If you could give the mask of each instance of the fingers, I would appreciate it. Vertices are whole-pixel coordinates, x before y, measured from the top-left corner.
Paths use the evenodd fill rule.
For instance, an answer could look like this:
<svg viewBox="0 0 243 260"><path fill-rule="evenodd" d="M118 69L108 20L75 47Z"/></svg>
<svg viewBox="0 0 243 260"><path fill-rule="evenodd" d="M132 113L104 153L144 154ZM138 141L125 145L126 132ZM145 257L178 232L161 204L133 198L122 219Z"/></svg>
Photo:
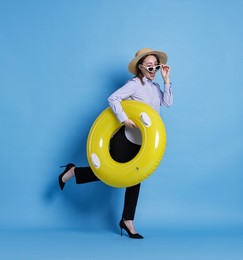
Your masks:
<svg viewBox="0 0 243 260"><path fill-rule="evenodd" d="M170 66L163 64L162 63L161 72L162 76L165 81L168 76L169 78L170 72Z"/></svg>
<svg viewBox="0 0 243 260"><path fill-rule="evenodd" d="M127 126L131 128L137 128L136 124L132 121L130 120L129 124Z"/></svg>
<svg viewBox="0 0 243 260"><path fill-rule="evenodd" d="M132 128L138 128L138 127L134 122L132 125Z"/></svg>
<svg viewBox="0 0 243 260"><path fill-rule="evenodd" d="M166 65L167 64L162 64L161 70L164 71L169 71L170 70L170 66Z"/></svg>
<svg viewBox="0 0 243 260"><path fill-rule="evenodd" d="M132 120L128 119L123 122L126 127L135 128L137 128L137 126Z"/></svg>
<svg viewBox="0 0 243 260"><path fill-rule="evenodd" d="M169 70L170 66L166 64L162 64L162 68L168 68Z"/></svg>

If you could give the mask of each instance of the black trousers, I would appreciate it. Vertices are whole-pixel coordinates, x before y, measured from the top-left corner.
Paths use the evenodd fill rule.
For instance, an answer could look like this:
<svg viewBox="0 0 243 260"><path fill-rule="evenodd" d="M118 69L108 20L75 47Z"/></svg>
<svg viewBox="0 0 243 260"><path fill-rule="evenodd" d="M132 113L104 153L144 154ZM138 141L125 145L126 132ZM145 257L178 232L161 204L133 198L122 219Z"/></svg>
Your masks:
<svg viewBox="0 0 243 260"><path fill-rule="evenodd" d="M132 160L138 152L141 146L134 144L127 140L125 136L125 128L123 125L118 131L112 138L110 142L110 151L111 157L115 160L119 162L126 162ZM140 183L134 186L126 188L124 202L122 217L127 220L133 220L134 218L137 204L140 188ZM93 172L90 167L75 167L75 173L76 183L79 184L87 183L95 181L100 181Z"/></svg>

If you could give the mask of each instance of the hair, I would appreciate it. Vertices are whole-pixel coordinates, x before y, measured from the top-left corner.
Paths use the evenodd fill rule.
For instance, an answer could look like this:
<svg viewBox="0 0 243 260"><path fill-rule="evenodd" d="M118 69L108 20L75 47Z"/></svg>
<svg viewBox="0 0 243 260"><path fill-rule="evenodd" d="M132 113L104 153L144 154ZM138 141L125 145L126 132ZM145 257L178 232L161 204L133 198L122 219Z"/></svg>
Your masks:
<svg viewBox="0 0 243 260"><path fill-rule="evenodd" d="M136 73L135 77L138 77L140 80L142 85L144 85L145 84L143 80L144 75L142 73L139 67L140 63L141 65L145 59L149 56L154 56L157 60L158 63L160 63L159 57L157 55L153 54L150 54L146 55L139 60L136 65Z"/></svg>

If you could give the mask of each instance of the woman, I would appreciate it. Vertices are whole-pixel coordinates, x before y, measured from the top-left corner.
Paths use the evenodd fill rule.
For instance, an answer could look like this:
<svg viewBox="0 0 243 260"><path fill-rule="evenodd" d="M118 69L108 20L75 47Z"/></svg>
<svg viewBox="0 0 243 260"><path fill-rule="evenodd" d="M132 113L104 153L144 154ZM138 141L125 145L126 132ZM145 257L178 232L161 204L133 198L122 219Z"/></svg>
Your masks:
<svg viewBox="0 0 243 260"><path fill-rule="evenodd" d="M128 66L129 71L135 76L122 87L113 93L108 99L109 104L120 123L123 123L123 125L112 138L110 142L110 153L114 160L121 162L125 162L130 160L135 157L139 150L141 145L141 134L135 123L130 119L128 118L121 105L121 101L131 99L146 103L160 113L160 106L164 106L168 107L172 105L173 99L172 90L170 80L170 68L167 64L166 66L167 56L164 52L159 51L155 51L149 48L145 48L138 51ZM136 232L133 221L134 219L137 203L140 189L140 183L134 186L126 188L122 218L119 224L122 236L122 228L127 232L130 238L135 238L140 239L144 237ZM70 162L66 167L65 171L59 176L59 183L61 190L63 190L65 183L70 179L75 176L77 184L85 183L99 180L92 171L90 167L76 167ZM160 71L164 82L164 88L162 92L158 83L153 82L157 71Z"/></svg>

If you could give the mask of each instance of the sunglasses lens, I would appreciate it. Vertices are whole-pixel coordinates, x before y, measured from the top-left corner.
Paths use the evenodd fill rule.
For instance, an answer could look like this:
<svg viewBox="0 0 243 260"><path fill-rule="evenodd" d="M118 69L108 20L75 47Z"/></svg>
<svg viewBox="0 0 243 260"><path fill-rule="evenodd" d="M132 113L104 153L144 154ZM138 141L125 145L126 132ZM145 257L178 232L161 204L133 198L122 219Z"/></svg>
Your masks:
<svg viewBox="0 0 243 260"><path fill-rule="evenodd" d="M154 67L147 67L147 69L149 72L153 72L154 70L157 71L161 68L161 65L158 65Z"/></svg>

